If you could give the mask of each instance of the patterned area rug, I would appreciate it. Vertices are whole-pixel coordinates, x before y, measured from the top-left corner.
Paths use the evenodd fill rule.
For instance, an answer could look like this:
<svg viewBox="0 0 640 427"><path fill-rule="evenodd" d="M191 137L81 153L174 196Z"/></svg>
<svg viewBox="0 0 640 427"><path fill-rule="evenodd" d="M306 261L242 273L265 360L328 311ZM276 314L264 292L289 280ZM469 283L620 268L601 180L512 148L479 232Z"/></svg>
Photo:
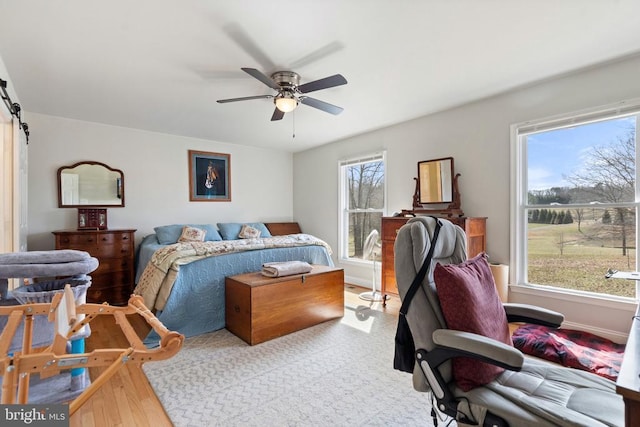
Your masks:
<svg viewBox="0 0 640 427"><path fill-rule="evenodd" d="M144 370L175 426L433 426L430 416L430 403L428 394L413 391L411 375L393 370L394 337L397 317L364 307L345 307L345 318L328 322L251 347L225 329L187 339L183 349L170 360L144 365Z"/></svg>

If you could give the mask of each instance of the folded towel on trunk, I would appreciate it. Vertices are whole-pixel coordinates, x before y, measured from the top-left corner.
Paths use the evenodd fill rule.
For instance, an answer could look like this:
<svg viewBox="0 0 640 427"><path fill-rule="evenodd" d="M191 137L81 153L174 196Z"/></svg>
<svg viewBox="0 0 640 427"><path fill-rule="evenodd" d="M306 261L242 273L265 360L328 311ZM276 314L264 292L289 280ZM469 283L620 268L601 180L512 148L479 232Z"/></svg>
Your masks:
<svg viewBox="0 0 640 427"><path fill-rule="evenodd" d="M303 261L288 261L284 262L272 262L263 264L262 269L262 275L269 277L277 277L293 275L298 274L308 273L312 270L312 266L308 263Z"/></svg>

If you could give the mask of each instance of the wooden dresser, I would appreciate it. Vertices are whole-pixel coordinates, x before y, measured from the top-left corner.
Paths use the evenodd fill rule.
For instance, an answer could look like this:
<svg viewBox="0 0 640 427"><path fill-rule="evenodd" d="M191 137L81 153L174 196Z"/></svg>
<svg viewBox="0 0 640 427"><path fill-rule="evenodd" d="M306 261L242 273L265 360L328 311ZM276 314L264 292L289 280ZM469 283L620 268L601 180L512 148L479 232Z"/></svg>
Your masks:
<svg viewBox="0 0 640 427"><path fill-rule="evenodd" d="M134 261L134 234L136 230L132 229L111 229L107 230L68 230L54 231L55 241L55 249L72 249L86 251L99 260L99 267L91 273L92 283L87 292L87 302L94 303L100 303L107 302L113 305L125 305L133 291L135 266Z"/></svg>
<svg viewBox="0 0 640 427"><path fill-rule="evenodd" d="M383 217L381 226L382 244L382 273L381 292L383 296L391 294L398 295L398 292L395 275L394 260L394 244L398 230L412 217ZM446 219L461 227L465 232L467 239L467 247L468 257L470 258L486 250L486 217L452 217Z"/></svg>

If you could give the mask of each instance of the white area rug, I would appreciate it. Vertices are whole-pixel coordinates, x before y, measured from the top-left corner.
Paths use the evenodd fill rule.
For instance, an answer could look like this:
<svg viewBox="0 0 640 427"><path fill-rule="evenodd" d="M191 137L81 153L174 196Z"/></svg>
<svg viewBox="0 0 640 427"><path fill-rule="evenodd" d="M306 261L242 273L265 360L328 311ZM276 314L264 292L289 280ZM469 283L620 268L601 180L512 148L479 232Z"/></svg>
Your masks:
<svg viewBox="0 0 640 427"><path fill-rule="evenodd" d="M175 426L432 426L428 394L414 391L410 375L393 370L394 339L397 317L362 307L346 307L345 317L251 347L225 329L211 333L187 339L183 348L173 359L144 365L144 370Z"/></svg>

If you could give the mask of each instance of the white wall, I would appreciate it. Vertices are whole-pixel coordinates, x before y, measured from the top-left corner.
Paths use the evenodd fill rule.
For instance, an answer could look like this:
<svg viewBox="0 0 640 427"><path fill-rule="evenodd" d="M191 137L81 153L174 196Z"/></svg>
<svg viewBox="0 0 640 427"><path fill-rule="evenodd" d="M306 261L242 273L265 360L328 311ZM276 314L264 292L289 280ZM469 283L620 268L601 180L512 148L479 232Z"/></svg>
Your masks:
<svg viewBox="0 0 640 427"><path fill-rule="evenodd" d="M138 242L156 226L175 223L212 223L238 221L292 221L292 157L291 153L156 133L29 113L29 123L31 134L29 148L29 250L45 250L54 248L53 229L76 229L77 209L57 207L56 172L59 167L85 160L99 161L123 171L125 179L125 208L108 208L108 228L135 228ZM188 188L188 149L230 154L231 184L232 202L190 202Z"/></svg>
<svg viewBox="0 0 640 427"><path fill-rule="evenodd" d="M491 261L510 264L510 124L590 108L640 96L640 57L637 56L552 79L490 98L384 129L350 138L294 155L294 216L305 223L305 228L325 237L333 247L338 248L337 228L338 224L337 171L339 160L384 149L387 151L388 214L411 207L418 161L451 156L455 158L455 171L461 173L459 183L462 199L462 208L466 216L487 216L487 250ZM577 303L547 293L541 298L535 295L512 292L510 299L516 302L535 302L565 313L570 325L600 328L609 335L628 332L633 304L596 305L585 310L584 301ZM364 268L345 263L345 276L356 282L371 282L371 267Z"/></svg>
<svg viewBox="0 0 640 427"><path fill-rule="evenodd" d="M7 81L7 91L9 95L13 102L20 103L19 98L13 86L7 69L1 56L0 57L0 79ZM3 101L0 101L2 104L2 109L6 108ZM23 119L24 121L24 116Z"/></svg>

